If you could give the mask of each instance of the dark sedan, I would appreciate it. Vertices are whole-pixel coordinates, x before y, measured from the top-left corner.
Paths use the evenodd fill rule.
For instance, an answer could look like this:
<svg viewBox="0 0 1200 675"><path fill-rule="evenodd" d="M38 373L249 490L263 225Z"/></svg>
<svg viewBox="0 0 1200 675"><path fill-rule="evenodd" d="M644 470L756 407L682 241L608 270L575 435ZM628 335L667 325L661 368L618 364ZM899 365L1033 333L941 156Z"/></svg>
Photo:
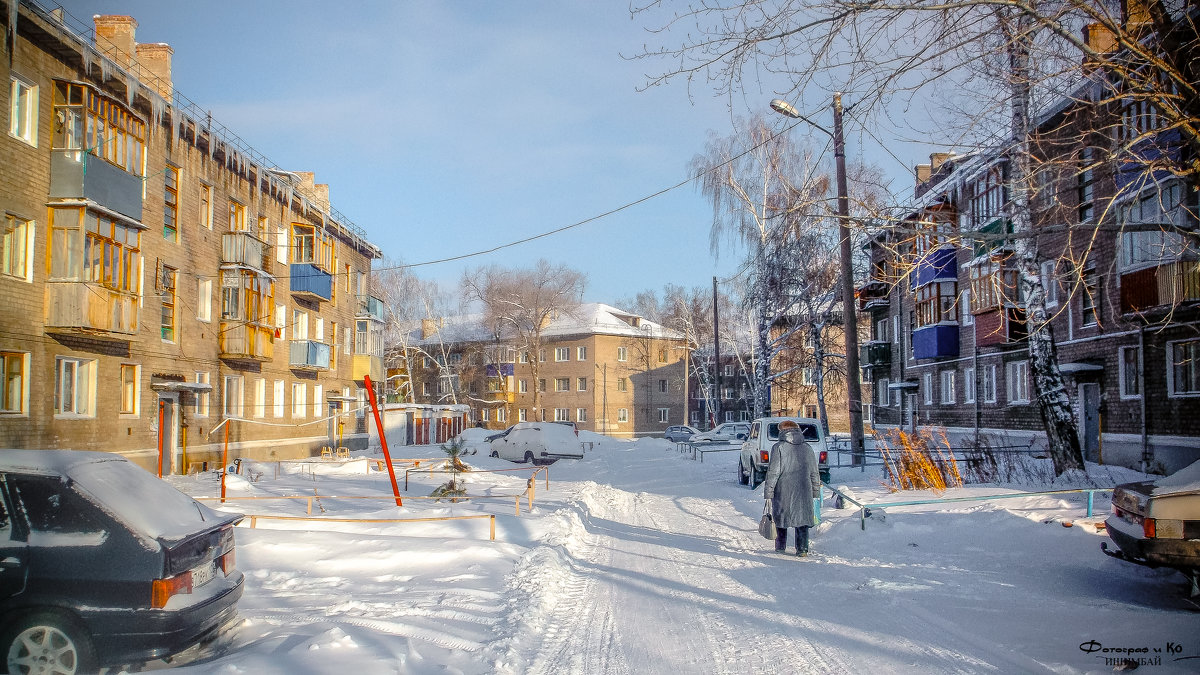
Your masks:
<svg viewBox="0 0 1200 675"><path fill-rule="evenodd" d="M108 666L135 664L169 656L215 636L236 617L236 604L242 593L244 577L235 567L233 526L242 516L219 512L201 504L123 458L113 454L59 450L0 450L0 661L9 673L78 673Z"/></svg>

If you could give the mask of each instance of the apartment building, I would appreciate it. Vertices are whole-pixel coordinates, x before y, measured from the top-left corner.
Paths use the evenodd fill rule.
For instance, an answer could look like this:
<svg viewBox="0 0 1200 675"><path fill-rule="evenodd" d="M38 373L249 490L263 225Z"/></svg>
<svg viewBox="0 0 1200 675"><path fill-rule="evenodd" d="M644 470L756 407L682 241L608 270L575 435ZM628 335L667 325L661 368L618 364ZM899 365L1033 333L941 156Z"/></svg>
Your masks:
<svg viewBox="0 0 1200 675"><path fill-rule="evenodd" d="M115 451L162 473L185 472L194 462L218 460L227 442L232 456L268 458L302 457L323 445L360 439L364 375L382 379L382 304L366 292L372 261L382 256L362 231L329 204L328 186L315 183L313 173L281 171L173 89L169 45L136 43L136 20L126 16L97 16L89 27L62 13L25 0L1 16L12 39L2 57L11 64L5 102L10 127L0 142L0 211L3 215L0 328L4 383L0 412L0 447L57 448Z"/></svg>
<svg viewBox="0 0 1200 675"><path fill-rule="evenodd" d="M398 368L391 372L411 379L414 402L423 404L448 403L469 404L474 421L498 430L520 421L574 422L577 428L624 438L662 433L668 425L686 423L686 350L683 336L634 314L601 303L586 303L569 312L562 312L542 329L543 346L536 351L508 336L497 341L474 316L426 320L407 342L407 370Z"/></svg>
<svg viewBox="0 0 1200 675"><path fill-rule="evenodd" d="M1039 269L1060 366L1065 376L1086 460L1171 473L1200 457L1200 265L1194 236L1197 226L1197 187L1165 172L1150 172L1137 154L1145 149L1125 141L1150 130L1144 102L1132 99L1114 107L1112 90L1088 80L1041 114L1033 143L1039 162L1032 200ZM985 434L998 441L1020 443L1045 436L1030 374L1025 302L1017 284L1008 187L1008 159L1003 152L982 150L964 155L933 154L930 164L917 167L916 195L910 212L897 225L878 232L871 242L871 278L857 290L860 309L870 315L870 339L863 347L863 371L874 386L872 416L877 427L924 425L944 426L955 439ZM1178 135L1155 134L1156 152L1178 151Z"/></svg>

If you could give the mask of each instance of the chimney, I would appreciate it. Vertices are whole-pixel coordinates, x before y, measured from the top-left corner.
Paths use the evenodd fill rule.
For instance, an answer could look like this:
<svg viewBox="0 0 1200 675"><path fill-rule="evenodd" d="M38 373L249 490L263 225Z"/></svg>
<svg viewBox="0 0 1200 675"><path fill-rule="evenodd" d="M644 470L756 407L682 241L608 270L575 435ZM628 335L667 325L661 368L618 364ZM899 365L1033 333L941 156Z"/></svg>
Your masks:
<svg viewBox="0 0 1200 675"><path fill-rule="evenodd" d="M95 29L97 49L104 53L126 69L131 68L136 50L135 34L137 23L133 17L122 15L95 15L93 19Z"/></svg>
<svg viewBox="0 0 1200 675"><path fill-rule="evenodd" d="M330 210L329 192L329 184L315 184L313 192L314 198L320 208L327 212Z"/></svg>
<svg viewBox="0 0 1200 675"><path fill-rule="evenodd" d="M942 152L938 153L930 153L930 169L931 175L937 172L941 165L954 156L954 153L948 152Z"/></svg>
<svg viewBox="0 0 1200 675"><path fill-rule="evenodd" d="M918 185L928 182L932 173L932 168L930 164L923 164L915 166L915 173L916 181Z"/></svg>
<svg viewBox="0 0 1200 675"><path fill-rule="evenodd" d="M421 339L424 340L428 339L436 333L441 323L441 319L425 318L421 320Z"/></svg>
<svg viewBox="0 0 1200 675"><path fill-rule="evenodd" d="M169 103L172 99L173 90L172 77L172 61L173 49L166 43L136 44L136 54L138 62L144 70L157 79L151 83L154 90Z"/></svg>
<svg viewBox="0 0 1200 675"><path fill-rule="evenodd" d="M296 171L295 173L300 179L300 184L299 188L306 194L313 194L314 190L315 175L313 172L301 171Z"/></svg>

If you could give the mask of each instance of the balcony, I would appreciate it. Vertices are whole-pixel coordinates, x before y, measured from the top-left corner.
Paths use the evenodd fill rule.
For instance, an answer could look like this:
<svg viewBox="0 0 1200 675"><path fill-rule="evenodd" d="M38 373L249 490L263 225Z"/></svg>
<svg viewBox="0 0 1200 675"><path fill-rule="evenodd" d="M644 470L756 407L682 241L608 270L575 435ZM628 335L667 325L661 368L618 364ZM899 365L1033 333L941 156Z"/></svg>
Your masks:
<svg viewBox="0 0 1200 675"><path fill-rule="evenodd" d="M354 354L352 360L352 379L356 380L363 380L365 376L369 375L373 382L383 381L384 377L383 357L367 354Z"/></svg>
<svg viewBox="0 0 1200 675"><path fill-rule="evenodd" d="M1200 301L1200 263L1193 261L1178 261L1122 274L1120 278L1120 291L1121 309L1123 313L1144 313L1160 307L1168 309L1184 303Z"/></svg>
<svg viewBox="0 0 1200 675"><path fill-rule="evenodd" d="M127 341L138 331L138 313L137 296L116 291L97 283L70 281L47 281L46 286L46 330L50 333L79 333L103 339Z"/></svg>
<svg viewBox="0 0 1200 675"><path fill-rule="evenodd" d="M1025 310L1011 305L974 315L975 325L974 329L976 344L982 347L1022 342L1028 338L1028 333Z"/></svg>
<svg viewBox="0 0 1200 675"><path fill-rule="evenodd" d="M142 196L142 179L95 156L76 150L55 150L51 156L51 183L49 196L53 199L86 199L106 208L138 221L142 218L143 203Z"/></svg>
<svg viewBox="0 0 1200 675"><path fill-rule="evenodd" d="M320 371L328 370L330 366L331 349L330 345L312 340L291 340L289 346L289 367L297 370Z"/></svg>
<svg viewBox="0 0 1200 675"><path fill-rule="evenodd" d="M264 255L267 250L267 244L247 232L230 232L222 235L222 252L221 263L226 264L233 264L246 266L265 272L269 255Z"/></svg>
<svg viewBox="0 0 1200 675"><path fill-rule="evenodd" d="M881 281L870 281L856 289L855 294L859 303L859 310L864 311L876 308L886 308L889 304L888 296L889 292L889 285Z"/></svg>
<svg viewBox="0 0 1200 675"><path fill-rule="evenodd" d="M959 354L959 326L955 324L937 324L918 328L912 332L912 341L913 357L918 360L925 359L956 358Z"/></svg>
<svg viewBox="0 0 1200 675"><path fill-rule="evenodd" d="M332 274L310 263L292 263L289 268L290 284L290 290L293 295L319 301L323 300L327 301L332 299Z"/></svg>
<svg viewBox="0 0 1200 675"><path fill-rule="evenodd" d="M943 247L927 253L918 261L912 276L912 287L916 288L937 281L957 281L957 249L953 247Z"/></svg>
<svg viewBox="0 0 1200 675"><path fill-rule="evenodd" d="M860 360L862 368L884 368L891 366L892 352L892 345L887 342L873 341L867 343L862 347Z"/></svg>
<svg viewBox="0 0 1200 675"><path fill-rule="evenodd" d="M378 298L367 295L358 295L358 306L356 318L363 318L372 319L379 322L385 321L385 309L383 301Z"/></svg>
<svg viewBox="0 0 1200 675"><path fill-rule="evenodd" d="M221 321L219 337L219 357L227 360L265 362L272 359L274 355L274 328L252 324L239 321Z"/></svg>

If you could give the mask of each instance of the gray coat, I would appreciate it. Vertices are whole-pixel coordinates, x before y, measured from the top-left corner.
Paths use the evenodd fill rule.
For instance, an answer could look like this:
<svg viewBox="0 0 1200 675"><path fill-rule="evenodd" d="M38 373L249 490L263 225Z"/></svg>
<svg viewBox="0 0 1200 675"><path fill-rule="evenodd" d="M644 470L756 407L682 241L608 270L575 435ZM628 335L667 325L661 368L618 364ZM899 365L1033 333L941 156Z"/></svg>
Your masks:
<svg viewBox="0 0 1200 675"><path fill-rule="evenodd" d="M788 428L781 436L780 440L772 447L764 487L764 495L770 502L770 511L776 527L798 527L815 525L814 500L820 493L820 480L816 458L812 448L804 439L801 430Z"/></svg>

